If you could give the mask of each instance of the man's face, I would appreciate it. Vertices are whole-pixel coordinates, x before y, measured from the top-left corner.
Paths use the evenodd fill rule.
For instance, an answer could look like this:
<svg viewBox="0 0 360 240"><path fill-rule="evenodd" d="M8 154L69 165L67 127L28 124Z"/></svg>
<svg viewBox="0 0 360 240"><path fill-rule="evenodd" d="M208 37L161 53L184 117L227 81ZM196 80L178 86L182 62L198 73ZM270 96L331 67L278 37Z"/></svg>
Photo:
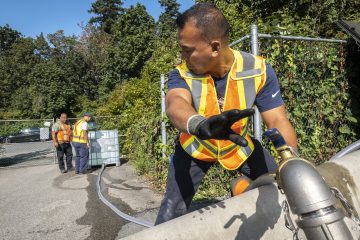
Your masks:
<svg viewBox="0 0 360 240"><path fill-rule="evenodd" d="M61 122L64 123L67 121L67 115L65 114L61 114L60 119Z"/></svg>
<svg viewBox="0 0 360 240"><path fill-rule="evenodd" d="M205 74L213 67L215 63L215 59L210 42L206 41L201 35L201 30L196 27L194 21L188 21L185 25L181 31L179 28L178 37L178 41L182 51L181 58L182 56L182 60L185 60L188 67L193 73L198 74Z"/></svg>
<svg viewBox="0 0 360 240"><path fill-rule="evenodd" d="M91 117L89 116L85 116L84 118L86 122L89 122L91 119Z"/></svg>

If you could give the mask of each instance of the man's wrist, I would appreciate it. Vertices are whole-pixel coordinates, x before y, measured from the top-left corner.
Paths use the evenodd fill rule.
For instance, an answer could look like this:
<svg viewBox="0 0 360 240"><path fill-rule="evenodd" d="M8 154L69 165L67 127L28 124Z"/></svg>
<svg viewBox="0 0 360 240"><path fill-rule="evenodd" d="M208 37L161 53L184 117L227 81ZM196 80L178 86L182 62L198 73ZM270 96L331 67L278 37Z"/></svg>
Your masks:
<svg viewBox="0 0 360 240"><path fill-rule="evenodd" d="M187 122L187 130L188 134L195 135L198 133L198 130L201 123L207 119L203 116L197 114L190 117Z"/></svg>

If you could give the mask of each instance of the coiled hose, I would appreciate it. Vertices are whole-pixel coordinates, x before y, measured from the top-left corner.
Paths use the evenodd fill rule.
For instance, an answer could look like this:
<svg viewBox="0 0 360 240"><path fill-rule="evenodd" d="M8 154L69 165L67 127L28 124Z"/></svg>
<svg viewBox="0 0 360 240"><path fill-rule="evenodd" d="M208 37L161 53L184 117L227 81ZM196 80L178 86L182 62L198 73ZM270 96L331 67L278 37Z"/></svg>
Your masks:
<svg viewBox="0 0 360 240"><path fill-rule="evenodd" d="M155 225L149 222L140 220L129 215L128 215L121 211L103 196L101 189L101 181L102 175L106 167L106 163L103 163L99 174L98 175L96 185L96 189L99 199L106 205L114 212L120 217L126 220L145 227L149 228L154 226Z"/></svg>

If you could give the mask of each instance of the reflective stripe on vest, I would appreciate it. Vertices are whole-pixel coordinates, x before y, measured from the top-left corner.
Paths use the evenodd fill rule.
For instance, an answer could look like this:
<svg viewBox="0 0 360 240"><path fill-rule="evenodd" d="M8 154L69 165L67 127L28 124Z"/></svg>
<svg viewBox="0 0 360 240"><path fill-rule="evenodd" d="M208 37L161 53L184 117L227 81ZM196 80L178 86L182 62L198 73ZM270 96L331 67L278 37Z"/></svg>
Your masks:
<svg viewBox="0 0 360 240"><path fill-rule="evenodd" d="M86 121L82 119L78 121L74 124L73 135L73 142L86 143L88 143L87 142L84 136L84 131L82 129L82 124Z"/></svg>
<svg viewBox="0 0 360 240"><path fill-rule="evenodd" d="M210 75L194 75L187 67L185 62L177 66L181 77L185 80L191 91L193 108L202 116L209 117L215 115L227 110L252 108L254 104L256 96L264 85L266 80L266 70L265 61L260 57L255 56L245 52L240 52L232 50L235 58L234 62L228 75L225 92L223 109L220 110L214 81ZM182 147L189 155L200 160L207 161L219 161L223 167L230 170L234 170L241 166L253 151L254 145L248 133L248 118L237 121L232 127L232 130L246 138L248 142L248 147L243 147L239 146L228 140L217 140L213 139L205 140L201 140L192 135L184 133L180 133L180 143Z"/></svg>

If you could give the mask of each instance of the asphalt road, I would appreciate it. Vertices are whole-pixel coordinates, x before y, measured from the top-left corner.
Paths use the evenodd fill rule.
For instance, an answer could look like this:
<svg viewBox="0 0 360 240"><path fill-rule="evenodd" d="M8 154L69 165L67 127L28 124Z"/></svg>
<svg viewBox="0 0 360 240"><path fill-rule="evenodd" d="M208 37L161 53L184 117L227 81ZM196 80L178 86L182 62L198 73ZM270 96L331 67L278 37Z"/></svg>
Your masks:
<svg viewBox="0 0 360 240"><path fill-rule="evenodd" d="M140 231L145 228L128 222L120 218L99 200L95 188L96 179L99 169L85 175L76 175L72 172L60 174L57 165L44 165L20 168L0 168L0 239L8 240L47 239L80 239L96 239L107 240L118 239ZM146 182L136 175L129 164L125 164L119 167L108 167L104 173L102 183L103 193L113 204L126 213L148 221L154 222L162 196L150 187Z"/></svg>
<svg viewBox="0 0 360 240"><path fill-rule="evenodd" d="M46 142L34 142L18 143L2 144L4 151L0 155L0 167L13 166L36 165L43 164L52 163L54 159L54 153L53 146L51 140Z"/></svg>
<svg viewBox="0 0 360 240"><path fill-rule="evenodd" d="M145 229L146 228L122 219L99 200L96 191L96 179L100 169L96 169L85 175L77 175L72 171L61 175L57 165L53 164L20 167L10 167L0 168L0 240L56 239L93 240L107 240L120 239ZM152 188L150 184L136 174L129 163L124 163L119 167L111 166L106 168L102 180L102 191L106 198L122 211L130 215L154 223L163 194ZM196 210L215 202L211 201L192 204L191 210ZM16 148L24 154L29 154L19 145L12 145ZM40 146L46 151L45 145ZM27 162L36 161L27 159ZM46 161L39 158L38 161Z"/></svg>

